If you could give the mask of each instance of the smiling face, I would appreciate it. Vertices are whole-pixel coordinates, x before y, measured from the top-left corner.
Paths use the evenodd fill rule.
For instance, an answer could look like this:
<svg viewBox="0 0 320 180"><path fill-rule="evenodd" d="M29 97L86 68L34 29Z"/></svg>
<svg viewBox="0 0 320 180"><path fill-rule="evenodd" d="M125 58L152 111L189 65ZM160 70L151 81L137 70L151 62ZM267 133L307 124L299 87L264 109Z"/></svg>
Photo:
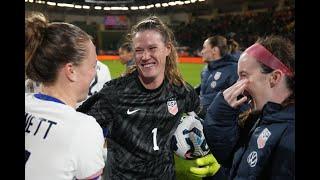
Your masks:
<svg viewBox="0 0 320 180"><path fill-rule="evenodd" d="M135 52L135 59L136 63L139 73L140 80L144 83L154 83L160 85L164 79L164 75L166 62L166 58L170 52L170 46L165 44L162 35L158 31L152 30L147 30L143 31L137 32L133 38L133 45Z"/></svg>
<svg viewBox="0 0 320 180"><path fill-rule="evenodd" d="M255 106L255 109L262 109L263 105L266 103L269 98L270 94L269 95L270 90L271 92L268 78L269 74L265 74L261 72L261 66L255 58L249 56L245 53L243 53L240 58L238 64L238 70L239 80L246 79L248 80L248 84L246 88L245 89L244 95L248 95L249 94L251 96Z"/></svg>

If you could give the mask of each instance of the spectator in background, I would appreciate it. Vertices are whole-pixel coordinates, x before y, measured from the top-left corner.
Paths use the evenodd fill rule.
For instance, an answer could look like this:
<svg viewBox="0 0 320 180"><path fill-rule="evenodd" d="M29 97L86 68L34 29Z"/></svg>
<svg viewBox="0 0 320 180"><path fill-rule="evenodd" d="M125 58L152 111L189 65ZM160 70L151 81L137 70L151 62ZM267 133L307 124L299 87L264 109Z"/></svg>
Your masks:
<svg viewBox="0 0 320 180"><path fill-rule="evenodd" d="M228 46L230 55L231 55L238 61L242 52L242 51L239 50L239 44L233 39L229 39L228 42Z"/></svg>
<svg viewBox="0 0 320 180"><path fill-rule="evenodd" d="M237 62L235 58L228 53L227 39L222 36L212 36L204 41L203 46L201 53L204 62L208 63L207 64L201 73L200 98L200 102L203 107L203 110L200 117L205 118L206 111L218 92L227 88L236 82L238 78L237 71Z"/></svg>
<svg viewBox="0 0 320 180"><path fill-rule="evenodd" d="M134 57L133 56L134 54L132 45L128 42L124 43L120 46L120 47L118 51L119 51L119 56L120 60L123 65L126 65L126 71L130 69L131 68L135 65Z"/></svg>
<svg viewBox="0 0 320 180"><path fill-rule="evenodd" d="M36 82L30 79L25 79L25 93L37 93L41 91L41 84L38 82Z"/></svg>
<svg viewBox="0 0 320 180"><path fill-rule="evenodd" d="M238 66L239 81L218 95L210 106L204 122L204 133L212 154L196 160L197 164L203 167L191 167L191 172L200 177L210 176L214 179L280 179L286 180L295 179L295 80L295 59L294 46L289 40L275 36L271 36L263 39L259 39L255 44L246 49L239 59ZM239 108L248 103L248 99L252 109L240 115Z"/></svg>
<svg viewBox="0 0 320 180"><path fill-rule="evenodd" d="M25 98L25 176L26 180L43 180L99 179L104 166L103 151L103 147L104 141L102 129L93 117L79 112L75 111L76 104L87 98L90 83L93 79L96 73L97 56L95 48L89 35L79 28L69 23L48 23L45 17L41 14L36 13L25 19L25 53L26 75L28 79L41 84L40 93L26 93Z"/></svg>
<svg viewBox="0 0 320 180"><path fill-rule="evenodd" d="M184 81L178 70L177 63L177 52L175 48L174 36L172 32L158 17L153 16L142 20L132 27L130 36L135 52L135 60L136 66L134 71L107 83L101 91L91 97L79 107L79 111L87 113L95 117L103 128L108 128L110 132L107 137L108 145L107 170L105 174L107 179L160 179L171 180L176 179L174 165L174 158L171 143L172 136L176 129L183 114L194 111L196 113L200 111L199 97L195 92L191 85Z"/></svg>

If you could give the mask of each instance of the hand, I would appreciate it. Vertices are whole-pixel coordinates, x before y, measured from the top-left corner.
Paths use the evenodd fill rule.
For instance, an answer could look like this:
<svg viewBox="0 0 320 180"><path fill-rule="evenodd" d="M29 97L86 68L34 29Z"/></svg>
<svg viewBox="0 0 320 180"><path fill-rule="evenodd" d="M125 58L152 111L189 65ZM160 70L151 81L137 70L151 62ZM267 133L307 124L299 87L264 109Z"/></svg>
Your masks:
<svg viewBox="0 0 320 180"><path fill-rule="evenodd" d="M215 158L212 154L208 154L208 155L199 158L195 161L198 167L190 167L190 171L193 176L201 177L201 178L215 175L217 173L221 166L217 161Z"/></svg>
<svg viewBox="0 0 320 180"><path fill-rule="evenodd" d="M241 105L248 100L248 97L246 96L244 96L239 99L238 100L239 95L242 95L248 83L248 81L247 79L243 79L243 80L238 81L223 92L223 94L224 98L231 107L236 108Z"/></svg>

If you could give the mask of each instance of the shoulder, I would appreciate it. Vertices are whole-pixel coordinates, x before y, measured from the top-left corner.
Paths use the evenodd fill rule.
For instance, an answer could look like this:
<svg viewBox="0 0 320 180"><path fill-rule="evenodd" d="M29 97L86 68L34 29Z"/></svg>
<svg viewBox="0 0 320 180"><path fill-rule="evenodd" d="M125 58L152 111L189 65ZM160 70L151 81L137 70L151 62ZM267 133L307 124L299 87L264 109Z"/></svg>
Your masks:
<svg viewBox="0 0 320 180"><path fill-rule="evenodd" d="M76 111L75 112L74 117L78 118L77 119L78 124L79 128L94 129L98 128L99 126L99 124L97 123L95 118L89 115Z"/></svg>

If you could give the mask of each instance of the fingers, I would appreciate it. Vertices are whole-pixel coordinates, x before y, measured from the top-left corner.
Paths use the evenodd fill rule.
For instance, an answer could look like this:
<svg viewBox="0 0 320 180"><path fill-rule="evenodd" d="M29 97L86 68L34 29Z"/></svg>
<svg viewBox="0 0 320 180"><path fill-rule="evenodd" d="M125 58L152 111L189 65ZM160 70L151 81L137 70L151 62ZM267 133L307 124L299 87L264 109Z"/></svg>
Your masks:
<svg viewBox="0 0 320 180"><path fill-rule="evenodd" d="M190 167L190 171L194 176L201 177L206 177L207 175L208 173L209 175L209 166L204 166L206 167L200 167L202 168L196 167Z"/></svg>
<svg viewBox="0 0 320 180"><path fill-rule="evenodd" d="M209 154L205 156L200 158L196 159L196 164L199 166L203 166L211 164L215 162L215 160L212 154Z"/></svg>
<svg viewBox="0 0 320 180"><path fill-rule="evenodd" d="M234 101L232 102L231 107L237 107L246 102L248 98L249 97L243 96L242 98L236 101Z"/></svg>
<svg viewBox="0 0 320 180"><path fill-rule="evenodd" d="M223 94L224 98L228 103L231 107L235 108L244 103L247 99L247 97L243 97L238 100L237 97L242 94L245 89L247 85L248 81L247 79L243 79L243 80L237 82L233 85L224 91Z"/></svg>

